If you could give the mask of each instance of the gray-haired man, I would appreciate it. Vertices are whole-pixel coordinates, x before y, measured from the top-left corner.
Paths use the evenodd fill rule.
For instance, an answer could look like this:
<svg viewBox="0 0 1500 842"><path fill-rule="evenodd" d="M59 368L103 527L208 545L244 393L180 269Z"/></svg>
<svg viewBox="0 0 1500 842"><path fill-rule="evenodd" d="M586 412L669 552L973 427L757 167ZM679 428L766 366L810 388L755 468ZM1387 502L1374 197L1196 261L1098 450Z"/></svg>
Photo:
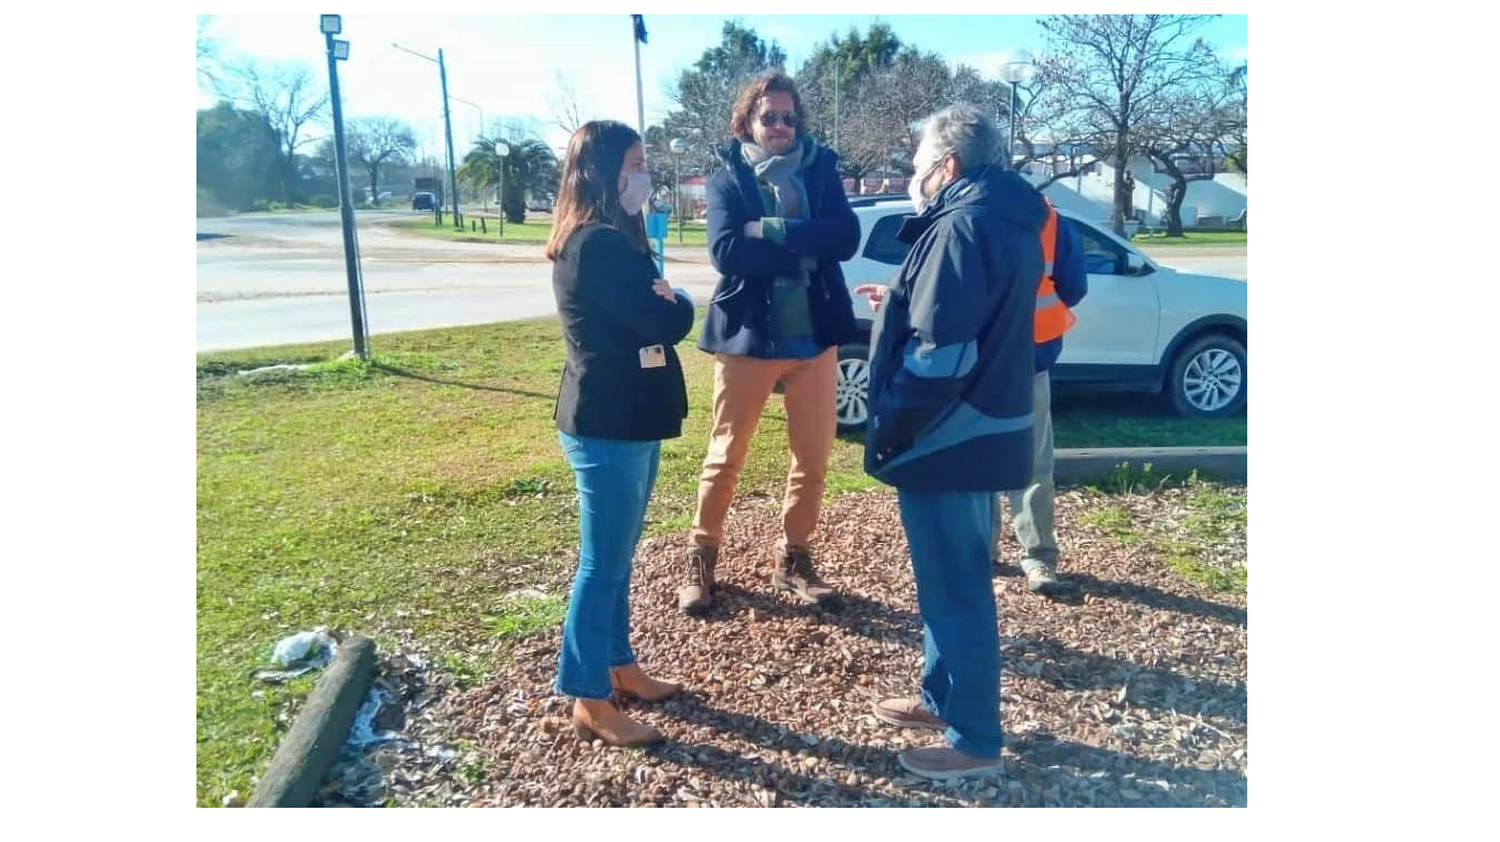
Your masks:
<svg viewBox="0 0 1500 842"><path fill-rule="evenodd" d="M880 305L872 341L869 427L864 468L873 476L895 487L910 549L925 642L921 695L877 702L874 714L892 724L943 731L946 743L901 753L900 764L916 774L935 779L998 773L1001 768L999 633L990 562L995 492L1025 487L1031 482L1033 385L1035 371L1034 314L1044 264L1039 235L1048 216L1047 204L1031 186L996 159L1002 144L993 120L976 106L960 104L930 116L914 160L913 198L918 208L897 236L912 247L891 288L868 285L855 289Z"/></svg>

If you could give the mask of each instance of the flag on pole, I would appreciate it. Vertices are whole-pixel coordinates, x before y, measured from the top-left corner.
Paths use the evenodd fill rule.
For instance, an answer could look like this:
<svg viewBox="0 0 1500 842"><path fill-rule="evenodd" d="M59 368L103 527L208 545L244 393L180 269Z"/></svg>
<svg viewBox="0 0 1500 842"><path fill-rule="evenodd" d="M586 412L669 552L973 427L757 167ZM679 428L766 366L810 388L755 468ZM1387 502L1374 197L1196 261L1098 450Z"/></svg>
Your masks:
<svg viewBox="0 0 1500 842"><path fill-rule="evenodd" d="M644 121L643 90L641 75L640 54L640 44L647 42L647 34L642 15L631 15L633 23L634 37L633 44L635 59L638 115L638 130L644 138L646 129Z"/></svg>

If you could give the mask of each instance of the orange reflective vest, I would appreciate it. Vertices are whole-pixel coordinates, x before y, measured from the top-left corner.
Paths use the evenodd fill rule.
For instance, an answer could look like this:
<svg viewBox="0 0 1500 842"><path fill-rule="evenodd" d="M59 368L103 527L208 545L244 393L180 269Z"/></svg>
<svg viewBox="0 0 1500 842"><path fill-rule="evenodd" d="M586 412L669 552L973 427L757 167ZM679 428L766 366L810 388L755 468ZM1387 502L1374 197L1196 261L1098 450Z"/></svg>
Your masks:
<svg viewBox="0 0 1500 842"><path fill-rule="evenodd" d="M1075 325L1077 319L1057 295L1054 281L1052 277L1057 248L1058 215L1051 203L1044 197L1047 206L1048 216L1040 237L1044 261L1044 268L1038 292L1034 321L1034 339L1036 343L1043 343L1060 337Z"/></svg>

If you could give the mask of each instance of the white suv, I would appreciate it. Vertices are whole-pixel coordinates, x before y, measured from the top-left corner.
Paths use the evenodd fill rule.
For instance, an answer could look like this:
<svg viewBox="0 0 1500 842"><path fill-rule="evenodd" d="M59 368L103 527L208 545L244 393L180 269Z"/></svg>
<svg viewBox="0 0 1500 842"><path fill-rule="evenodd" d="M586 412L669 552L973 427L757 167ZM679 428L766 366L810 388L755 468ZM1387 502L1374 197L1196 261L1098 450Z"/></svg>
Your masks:
<svg viewBox="0 0 1500 842"><path fill-rule="evenodd" d="M1207 417L1237 413L1246 404L1247 344L1247 286L1245 281L1215 276L1184 273L1160 265L1109 230L1059 210L1060 221L1082 239L1088 276L1088 294L1074 310L1078 323L1064 336L1063 351L1051 374L1054 386L1166 393L1171 406L1182 415ZM859 251L841 266L866 343L840 347L837 410L841 430L861 429L868 417L868 338L873 316L866 297L851 293L861 283L890 283L910 248L894 237L913 207L907 198L850 198L860 222L862 235Z"/></svg>

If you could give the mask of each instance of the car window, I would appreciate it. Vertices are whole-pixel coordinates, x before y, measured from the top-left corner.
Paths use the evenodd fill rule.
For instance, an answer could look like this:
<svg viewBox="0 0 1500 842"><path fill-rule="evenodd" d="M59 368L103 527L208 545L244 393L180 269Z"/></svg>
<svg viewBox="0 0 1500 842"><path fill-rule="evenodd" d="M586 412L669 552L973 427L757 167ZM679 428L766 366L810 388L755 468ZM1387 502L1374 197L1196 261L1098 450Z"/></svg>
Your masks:
<svg viewBox="0 0 1500 842"><path fill-rule="evenodd" d="M864 258L891 265L902 265L911 246L901 242L895 237L905 219L905 214L891 214L880 218L872 228L863 253Z"/></svg>
<svg viewBox="0 0 1500 842"><path fill-rule="evenodd" d="M1115 243L1107 239L1090 226L1059 216L1059 222L1070 226L1070 234L1082 239L1086 272L1092 274L1126 274L1126 252Z"/></svg>

